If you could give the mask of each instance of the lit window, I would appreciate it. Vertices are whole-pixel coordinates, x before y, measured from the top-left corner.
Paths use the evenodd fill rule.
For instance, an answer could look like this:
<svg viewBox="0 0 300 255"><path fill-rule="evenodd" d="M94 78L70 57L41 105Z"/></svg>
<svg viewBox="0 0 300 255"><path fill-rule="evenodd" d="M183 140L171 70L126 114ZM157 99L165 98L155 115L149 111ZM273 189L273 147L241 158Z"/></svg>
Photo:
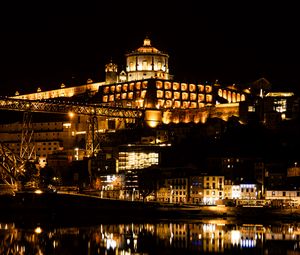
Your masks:
<svg viewBox="0 0 300 255"><path fill-rule="evenodd" d="M162 70L162 62L158 61L157 64L157 70Z"/></svg>
<svg viewBox="0 0 300 255"><path fill-rule="evenodd" d="M171 89L171 82L165 82L164 84L164 88L167 90Z"/></svg>
<svg viewBox="0 0 300 255"><path fill-rule="evenodd" d="M121 87L121 85L117 85L116 90L117 92L121 92L122 85Z"/></svg>
<svg viewBox="0 0 300 255"><path fill-rule="evenodd" d="M163 83L160 81L156 81L156 88L158 89L162 89L163 87Z"/></svg>
<svg viewBox="0 0 300 255"><path fill-rule="evenodd" d="M108 102L108 96L103 96L103 100L104 104L106 102Z"/></svg>
<svg viewBox="0 0 300 255"><path fill-rule="evenodd" d="M160 99L158 99L158 103L159 107L163 107L164 103L164 100Z"/></svg>
<svg viewBox="0 0 300 255"><path fill-rule="evenodd" d="M175 108L180 108L181 106L181 102L179 101L175 101L174 104Z"/></svg>
<svg viewBox="0 0 300 255"><path fill-rule="evenodd" d="M200 92L204 92L204 85L198 85L198 91Z"/></svg>
<svg viewBox="0 0 300 255"><path fill-rule="evenodd" d="M180 88L180 84L176 82L174 82L173 85L173 90L179 90Z"/></svg>
<svg viewBox="0 0 300 255"><path fill-rule="evenodd" d="M127 92L128 90L128 84L123 84L122 88L123 92Z"/></svg>
<svg viewBox="0 0 300 255"><path fill-rule="evenodd" d="M182 91L186 91L188 87L186 83L182 83L181 85L181 89Z"/></svg>
<svg viewBox="0 0 300 255"><path fill-rule="evenodd" d="M142 70L147 70L147 61L145 60L143 60L142 65Z"/></svg>
<svg viewBox="0 0 300 255"><path fill-rule="evenodd" d="M222 89L218 89L218 96L222 97Z"/></svg>
<svg viewBox="0 0 300 255"><path fill-rule="evenodd" d="M134 86L135 84L134 83L130 83L129 86L129 90L132 91L134 90Z"/></svg>
<svg viewBox="0 0 300 255"><path fill-rule="evenodd" d="M170 91L165 91L165 97L169 99L172 98L172 92Z"/></svg>
<svg viewBox="0 0 300 255"><path fill-rule="evenodd" d="M188 101L184 101L182 105L183 108L189 108L190 102Z"/></svg>
<svg viewBox="0 0 300 255"><path fill-rule="evenodd" d="M141 98L145 98L146 94L146 90L143 90L141 93Z"/></svg>
<svg viewBox="0 0 300 255"><path fill-rule="evenodd" d="M236 93L234 91L232 94L232 102L235 103L236 101Z"/></svg>
<svg viewBox="0 0 300 255"><path fill-rule="evenodd" d="M190 108L194 108L192 109L197 108L197 103L195 102L191 102L190 107Z"/></svg>
<svg viewBox="0 0 300 255"><path fill-rule="evenodd" d="M198 94L198 102L203 102L204 100L204 94Z"/></svg>
<svg viewBox="0 0 300 255"><path fill-rule="evenodd" d="M196 85L194 84L190 84L189 87L189 91L192 92L196 91Z"/></svg>
<svg viewBox="0 0 300 255"><path fill-rule="evenodd" d="M129 92L131 93L128 93L128 99L133 99L133 92Z"/></svg>
<svg viewBox="0 0 300 255"><path fill-rule="evenodd" d="M163 91L161 90L157 90L157 98L163 98Z"/></svg>
<svg viewBox="0 0 300 255"><path fill-rule="evenodd" d="M184 92L182 94L182 100L188 100L188 93Z"/></svg>
<svg viewBox="0 0 300 255"><path fill-rule="evenodd" d="M206 95L206 101L208 102L212 102L212 95Z"/></svg>
<svg viewBox="0 0 300 255"><path fill-rule="evenodd" d="M135 66L133 62L130 62L129 67L130 65L130 71L134 71L135 70Z"/></svg>
<svg viewBox="0 0 300 255"><path fill-rule="evenodd" d="M174 99L180 99L180 92L174 92Z"/></svg>
<svg viewBox="0 0 300 255"><path fill-rule="evenodd" d="M147 89L148 83L147 81L143 81L142 83L142 87L143 89Z"/></svg>
<svg viewBox="0 0 300 255"><path fill-rule="evenodd" d="M165 103L165 107L167 108L171 108L172 106L172 100L166 100Z"/></svg>
<svg viewBox="0 0 300 255"><path fill-rule="evenodd" d="M212 91L212 86L208 85L206 85L205 88L205 92L207 93L211 93Z"/></svg>
<svg viewBox="0 0 300 255"><path fill-rule="evenodd" d="M196 97L196 93L191 93L190 96L190 100L192 101L196 101L197 95Z"/></svg>
<svg viewBox="0 0 300 255"><path fill-rule="evenodd" d="M135 85L136 89L139 90L141 89L141 82L137 82Z"/></svg>
<svg viewBox="0 0 300 255"><path fill-rule="evenodd" d="M108 87L110 86L106 86L105 88L104 86L104 92L105 94L109 93L110 88Z"/></svg>

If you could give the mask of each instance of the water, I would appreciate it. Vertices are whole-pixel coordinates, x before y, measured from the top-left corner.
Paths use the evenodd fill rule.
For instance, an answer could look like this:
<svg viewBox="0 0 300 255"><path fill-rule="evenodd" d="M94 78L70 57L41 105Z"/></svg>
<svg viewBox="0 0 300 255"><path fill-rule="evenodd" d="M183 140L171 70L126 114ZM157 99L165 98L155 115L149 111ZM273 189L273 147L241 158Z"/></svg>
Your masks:
<svg viewBox="0 0 300 255"><path fill-rule="evenodd" d="M225 219L209 219L201 221L174 221L140 222L136 223L132 222L111 224L105 223L99 223L95 225L59 226L47 224L9 223L4 222L0 223L0 254L53 254L58 255L95 254L116 255L147 254L152 255L207 254L294 254L300 254L300 223L277 223L271 224L239 223L231 222Z"/></svg>

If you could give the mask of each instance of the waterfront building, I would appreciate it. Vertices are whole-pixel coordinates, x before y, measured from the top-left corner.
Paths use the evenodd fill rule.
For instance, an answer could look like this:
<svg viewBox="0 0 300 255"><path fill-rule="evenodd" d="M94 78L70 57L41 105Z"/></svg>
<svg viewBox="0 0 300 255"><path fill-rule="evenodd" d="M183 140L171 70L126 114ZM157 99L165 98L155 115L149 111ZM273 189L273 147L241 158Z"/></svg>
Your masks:
<svg viewBox="0 0 300 255"><path fill-rule="evenodd" d="M168 178L164 179L162 183L161 182L156 193L157 200L161 202L167 202L177 204L187 203L189 200L189 189L188 184L189 186L189 181L187 177L179 177L175 178Z"/></svg>
<svg viewBox="0 0 300 255"><path fill-rule="evenodd" d="M203 181L205 177L203 176L190 176L190 194L189 198L190 203L197 204L201 204L203 203L204 191L203 184L204 186L204 181Z"/></svg>
<svg viewBox="0 0 300 255"><path fill-rule="evenodd" d="M214 205L216 204L218 200L220 200L224 199L224 180L225 180L224 176L222 176L208 175L204 177L204 182L203 199L203 203L209 205Z"/></svg>
<svg viewBox="0 0 300 255"><path fill-rule="evenodd" d="M266 190L265 200L270 200L272 205L276 206L285 207L299 207L300 205L300 190L282 189L269 189L271 190Z"/></svg>

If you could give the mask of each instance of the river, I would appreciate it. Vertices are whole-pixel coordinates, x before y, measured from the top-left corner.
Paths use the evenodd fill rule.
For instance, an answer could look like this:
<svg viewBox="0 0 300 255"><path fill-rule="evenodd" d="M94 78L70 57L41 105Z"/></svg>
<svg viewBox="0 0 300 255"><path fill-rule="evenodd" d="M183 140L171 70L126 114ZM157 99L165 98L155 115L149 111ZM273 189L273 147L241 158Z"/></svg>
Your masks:
<svg viewBox="0 0 300 255"><path fill-rule="evenodd" d="M131 221L99 222L92 224L83 223L63 224L31 222L0 222L0 254L36 254L41 255L45 254L66 255L86 254L125 255L137 254L141 255L192 254L291 254L300 254L300 222L276 222L272 223L238 222L220 218L218 219L182 220Z"/></svg>

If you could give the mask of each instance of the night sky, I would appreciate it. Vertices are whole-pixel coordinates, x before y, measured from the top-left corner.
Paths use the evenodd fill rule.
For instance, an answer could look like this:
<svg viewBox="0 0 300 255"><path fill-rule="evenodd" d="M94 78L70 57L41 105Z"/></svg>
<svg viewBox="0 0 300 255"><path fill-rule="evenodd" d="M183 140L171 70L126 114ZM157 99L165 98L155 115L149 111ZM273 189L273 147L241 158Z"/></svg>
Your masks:
<svg viewBox="0 0 300 255"><path fill-rule="evenodd" d="M111 4L103 4L103 1L59 3L43 1L35 3L29 1L11 2L1 7L0 24L1 41L0 52L0 77L1 95L13 95L16 90L23 92L34 92L39 86L42 90L59 88L62 82L69 86L83 84L89 77L95 81L103 81L105 76L104 67L111 59L118 64L120 70L125 68L125 54L141 46L146 35L152 40L152 45L170 55L170 73L174 75L176 80L191 82L211 82L217 79L222 84L247 84L263 77L270 81L275 89L300 91L299 32L300 16L295 2L282 1L279 5L276 0L266 4L243 1L236 3L229 1L206 1L210 4L201 4L201 1L143 1L121 1L109 1Z"/></svg>

